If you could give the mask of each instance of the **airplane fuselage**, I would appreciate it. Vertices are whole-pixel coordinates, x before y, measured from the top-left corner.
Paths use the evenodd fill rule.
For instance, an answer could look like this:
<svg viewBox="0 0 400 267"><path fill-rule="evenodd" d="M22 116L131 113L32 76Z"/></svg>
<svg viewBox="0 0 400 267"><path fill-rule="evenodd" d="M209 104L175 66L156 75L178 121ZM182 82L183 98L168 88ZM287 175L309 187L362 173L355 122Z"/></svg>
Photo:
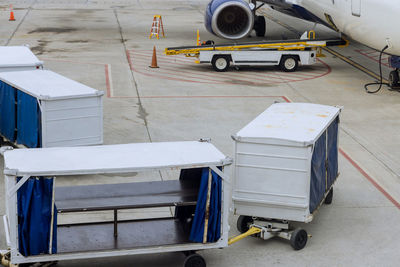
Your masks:
<svg viewBox="0 0 400 267"><path fill-rule="evenodd" d="M382 50L387 45L390 47L385 52L395 55L400 56L400 29L398 24L400 13L400 0L290 0L286 2L303 7L307 11L316 16L321 20L329 24L352 39L378 50Z"/></svg>

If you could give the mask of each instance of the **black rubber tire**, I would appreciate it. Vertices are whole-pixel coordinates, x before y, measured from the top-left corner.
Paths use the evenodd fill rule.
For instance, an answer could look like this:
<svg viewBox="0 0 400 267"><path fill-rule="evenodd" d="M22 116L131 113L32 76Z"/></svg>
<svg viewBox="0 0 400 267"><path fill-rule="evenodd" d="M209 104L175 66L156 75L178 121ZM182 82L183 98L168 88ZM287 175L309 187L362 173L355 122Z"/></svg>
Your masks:
<svg viewBox="0 0 400 267"><path fill-rule="evenodd" d="M266 33L266 21L264 16L255 16L254 27L255 32L257 37L264 37Z"/></svg>
<svg viewBox="0 0 400 267"><path fill-rule="evenodd" d="M206 262L203 257L198 254L194 253L186 257L184 263L183 267L206 267Z"/></svg>
<svg viewBox="0 0 400 267"><path fill-rule="evenodd" d="M240 215L237 221L237 230L242 233L244 233L248 231L249 229L249 224L253 223L253 218L249 216L244 216Z"/></svg>
<svg viewBox="0 0 400 267"><path fill-rule="evenodd" d="M329 205L330 204L332 203L333 197L333 188L331 188L324 201L324 203Z"/></svg>
<svg viewBox="0 0 400 267"><path fill-rule="evenodd" d="M220 72L226 72L230 65L230 60L229 56L219 55L215 56L214 56L211 63L215 71ZM221 62L225 62L225 65L221 65L217 63ZM223 60L225 61L221 61L222 60Z"/></svg>
<svg viewBox="0 0 400 267"><path fill-rule="evenodd" d="M399 85L399 74L397 70L394 70L390 72L389 77L389 86L392 87L398 87Z"/></svg>
<svg viewBox="0 0 400 267"><path fill-rule="evenodd" d="M293 249L298 250L299 250L303 249L306 245L308 237L308 235L306 231L303 229L299 228L295 230L294 231L291 236L290 243Z"/></svg>
<svg viewBox="0 0 400 267"><path fill-rule="evenodd" d="M298 66L298 59L297 57L288 55L289 56L282 56L281 60L279 65L282 71L287 72L293 72L297 70Z"/></svg>

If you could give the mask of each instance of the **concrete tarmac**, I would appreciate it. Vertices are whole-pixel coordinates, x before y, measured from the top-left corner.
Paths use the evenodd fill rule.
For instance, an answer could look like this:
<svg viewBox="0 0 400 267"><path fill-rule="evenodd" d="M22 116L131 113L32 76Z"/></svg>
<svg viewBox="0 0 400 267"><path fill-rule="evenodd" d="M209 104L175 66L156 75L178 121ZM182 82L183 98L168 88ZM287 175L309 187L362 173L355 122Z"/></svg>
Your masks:
<svg viewBox="0 0 400 267"><path fill-rule="evenodd" d="M366 94L363 85L376 80L379 53L353 41L347 48L332 48L333 52L324 51L325 56L312 66L304 66L294 73L284 73L275 67L243 67L238 70L233 68L224 73L215 73L210 65L197 65L192 58L163 56L165 47L196 44L196 29L200 29L201 40L214 40L218 43L229 43L208 33L203 26L203 17L208 0L185 0L164 1L158 0L112 1L60 0L13 1L16 21L8 21L8 2L0 0L0 45L29 44L33 52L45 63L45 67L94 88L104 91L104 144L192 140L208 137L226 155L233 156L233 142L230 137L274 102L305 102L344 106L341 121L339 166L341 175L335 186L333 204L322 206L312 223L298 225L306 229L312 236L304 250L294 251L286 241L275 239L264 241L254 238L247 238L225 249L200 251L210 266L397 266L400 261L398 233L400 228L400 124L397 115L400 111L400 93L383 89L376 94ZM264 8L260 10L267 20L267 39L296 39L302 32L315 28L318 37L336 37L336 33L320 25L315 25ZM62 261L56 266L181 266L185 257L181 252L160 254L86 260ZM177 178L176 171L125 176L100 176L83 179L62 177L57 178L57 185L128 182ZM151 22L154 14L162 14L166 34L166 38L149 39ZM147 211L123 211L123 218L137 218L144 215L159 216L169 215L172 211L164 208ZM149 69L153 45L157 48L159 69ZM87 215L86 220L108 219L112 215L98 212ZM232 214L230 220L232 236L238 234L236 227L237 216ZM5 213L4 194L0 194L0 216ZM0 229L0 249L6 249L4 232ZM67 215L61 219L65 222L74 221L77 217ZM383 70L386 79L390 70L384 61ZM253 34L246 41L263 40ZM4 192L4 182L0 179L0 192ZM369 71L360 71L358 64Z"/></svg>

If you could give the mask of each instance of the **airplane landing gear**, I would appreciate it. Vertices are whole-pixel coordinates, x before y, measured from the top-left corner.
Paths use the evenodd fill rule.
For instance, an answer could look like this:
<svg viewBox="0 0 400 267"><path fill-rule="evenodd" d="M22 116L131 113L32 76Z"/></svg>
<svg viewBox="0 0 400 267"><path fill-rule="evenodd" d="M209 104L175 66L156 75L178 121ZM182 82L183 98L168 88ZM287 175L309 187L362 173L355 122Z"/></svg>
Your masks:
<svg viewBox="0 0 400 267"><path fill-rule="evenodd" d="M399 68L396 68L396 69L390 72L388 81L389 85L392 89L398 89L400 87L399 78Z"/></svg>
<svg viewBox="0 0 400 267"><path fill-rule="evenodd" d="M255 32L257 37L261 37L265 36L266 30L266 21L264 16L255 16L254 27Z"/></svg>

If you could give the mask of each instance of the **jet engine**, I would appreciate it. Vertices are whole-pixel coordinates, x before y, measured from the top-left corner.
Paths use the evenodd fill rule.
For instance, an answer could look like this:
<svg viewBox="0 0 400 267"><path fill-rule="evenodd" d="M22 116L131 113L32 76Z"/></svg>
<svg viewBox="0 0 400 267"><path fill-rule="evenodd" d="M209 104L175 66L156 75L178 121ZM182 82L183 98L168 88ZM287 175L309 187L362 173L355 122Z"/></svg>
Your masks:
<svg viewBox="0 0 400 267"><path fill-rule="evenodd" d="M244 37L248 35L253 28L254 22L254 17L253 12L250 7L248 3L242 0L212 0L208 5L206 10L205 19L205 25L208 31L222 38L231 39L239 39Z"/></svg>

